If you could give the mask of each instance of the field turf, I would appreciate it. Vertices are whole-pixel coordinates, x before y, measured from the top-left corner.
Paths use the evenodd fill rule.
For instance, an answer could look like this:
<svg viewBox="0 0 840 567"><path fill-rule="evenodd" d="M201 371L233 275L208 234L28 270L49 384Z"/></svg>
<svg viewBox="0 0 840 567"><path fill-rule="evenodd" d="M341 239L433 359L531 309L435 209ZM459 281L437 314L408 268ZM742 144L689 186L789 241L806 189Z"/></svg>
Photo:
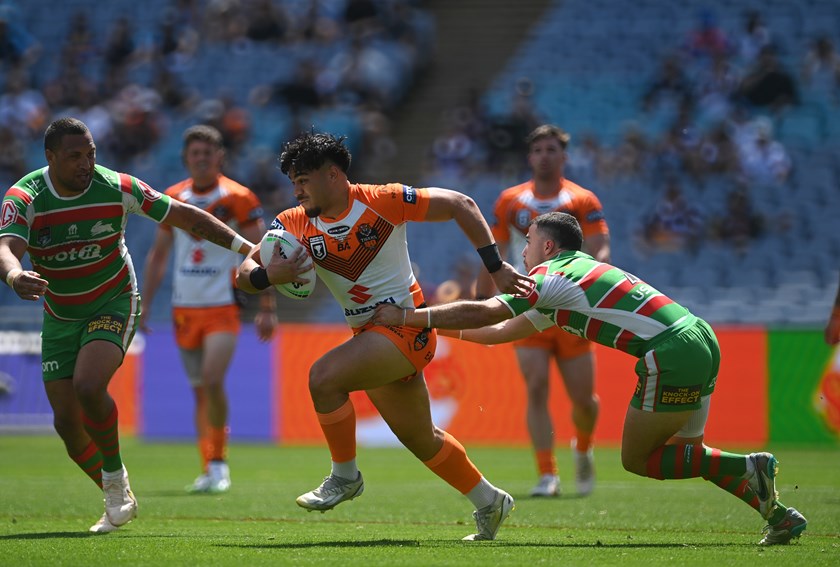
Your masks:
<svg viewBox="0 0 840 567"><path fill-rule="evenodd" d="M798 544L766 548L757 547L764 521L747 506L711 484L698 479L660 482L631 475L621 469L617 448L597 448L598 485L590 498L574 498L570 454L558 452L565 495L555 499L533 499L526 496L535 479L530 451L524 448L467 447L473 460L493 483L511 492L518 505L494 542L460 542L474 529L469 502L437 478L403 449L360 449L358 461L366 479L365 494L324 514L307 512L295 506L294 497L318 485L330 468L326 448L235 444L231 449L232 491L224 495L186 495L184 488L197 474L197 453L190 443L151 443L129 438L123 441L123 454L139 504L139 518L112 535L89 535L86 530L102 513L101 494L66 456L56 436L0 436L0 566L48 565L111 566L169 565L250 567L257 565L457 565L461 566L552 565L728 565L797 566L840 565L840 449L810 449L788 446L770 447L781 463L777 485L783 502L800 510L810 522Z"/></svg>

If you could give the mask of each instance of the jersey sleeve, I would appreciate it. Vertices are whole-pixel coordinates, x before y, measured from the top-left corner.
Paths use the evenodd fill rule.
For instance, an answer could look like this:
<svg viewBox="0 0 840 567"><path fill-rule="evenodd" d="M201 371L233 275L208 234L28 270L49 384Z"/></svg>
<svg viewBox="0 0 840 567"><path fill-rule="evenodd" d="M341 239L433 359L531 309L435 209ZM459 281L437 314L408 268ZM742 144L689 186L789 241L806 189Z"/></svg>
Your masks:
<svg viewBox="0 0 840 567"><path fill-rule="evenodd" d="M171 197L154 189L143 181L129 175L121 173L119 175L121 188L123 192L127 212L141 215L150 218L160 224L168 213L171 202Z"/></svg>
<svg viewBox="0 0 840 567"><path fill-rule="evenodd" d="M29 240L30 230L30 226L27 214L28 209L33 200L30 194L16 187L12 187L6 193L0 207L0 236L11 235L22 238L27 241Z"/></svg>
<svg viewBox="0 0 840 567"><path fill-rule="evenodd" d="M377 186L369 185L358 185L359 197L368 201L373 209L390 223L396 225L409 221L423 221L428 211L430 199L429 189L414 187L397 183L390 184Z"/></svg>
<svg viewBox="0 0 840 567"><path fill-rule="evenodd" d="M588 236L599 234L608 234L609 230L606 222L602 204L595 194L588 190L579 197L579 204L577 217L581 227L584 239Z"/></svg>
<svg viewBox="0 0 840 567"><path fill-rule="evenodd" d="M236 220L240 227L248 226L262 219L263 213L263 209L258 197L251 191L243 187L241 191L237 192L234 207L234 213Z"/></svg>
<svg viewBox="0 0 840 567"><path fill-rule="evenodd" d="M506 190L499 197L495 203L493 213L494 217L491 229L494 238L497 243L508 243L510 240L510 229L508 221L509 208L511 199L509 194Z"/></svg>

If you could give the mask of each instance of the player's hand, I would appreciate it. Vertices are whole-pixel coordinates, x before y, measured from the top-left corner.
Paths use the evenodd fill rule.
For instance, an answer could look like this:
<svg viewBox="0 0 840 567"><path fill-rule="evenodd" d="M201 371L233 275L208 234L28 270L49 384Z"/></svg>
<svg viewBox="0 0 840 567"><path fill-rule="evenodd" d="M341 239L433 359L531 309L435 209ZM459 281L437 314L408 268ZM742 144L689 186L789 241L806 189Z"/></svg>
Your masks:
<svg viewBox="0 0 840 567"><path fill-rule="evenodd" d="M502 268L491 274L490 274L496 286L501 292L516 295L527 295L533 288L535 281L529 277L518 273L508 262L503 262Z"/></svg>
<svg viewBox="0 0 840 567"><path fill-rule="evenodd" d="M374 324L384 326L402 326L405 320L405 310L392 304L379 304L376 309L371 320Z"/></svg>
<svg viewBox="0 0 840 567"><path fill-rule="evenodd" d="M298 283L309 283L309 279L300 277L300 275L310 270L313 265L310 256L303 247L299 248L292 253L288 258L284 258L280 253L282 247L276 246L271 260L266 268L269 280L274 285L293 282Z"/></svg>
<svg viewBox="0 0 840 567"><path fill-rule="evenodd" d="M832 345L840 343L840 307L835 307L832 312L825 330L825 342L830 345Z"/></svg>
<svg viewBox="0 0 840 567"><path fill-rule="evenodd" d="M11 283L14 291L22 299L30 301L37 301L44 295L47 289L48 283L36 272L28 270L23 270L13 278Z"/></svg>
<svg viewBox="0 0 840 567"><path fill-rule="evenodd" d="M274 330L278 323L277 317L274 311L261 310L257 312L254 321L258 337L261 342L267 342L271 339Z"/></svg>

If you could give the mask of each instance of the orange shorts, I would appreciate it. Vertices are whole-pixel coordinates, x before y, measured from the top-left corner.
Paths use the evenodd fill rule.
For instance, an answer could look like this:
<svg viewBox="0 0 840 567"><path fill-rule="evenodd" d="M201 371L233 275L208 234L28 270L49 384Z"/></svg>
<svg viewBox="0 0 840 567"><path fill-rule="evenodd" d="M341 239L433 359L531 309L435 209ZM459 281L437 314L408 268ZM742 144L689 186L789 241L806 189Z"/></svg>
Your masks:
<svg viewBox="0 0 840 567"><path fill-rule="evenodd" d="M415 374L404 378L410 378L419 373L429 364L434 357L436 348L437 335L434 330L425 329L421 330L409 327L395 326L382 326L369 323L360 327L353 329L354 336L364 332L374 332L382 335L389 339L411 363L415 369Z"/></svg>
<svg viewBox="0 0 840 567"><path fill-rule="evenodd" d="M539 333L537 333L513 343L513 347L525 347L538 348L550 351L555 357L564 360L575 358L594 350L594 345L588 340L567 332L558 327L554 326Z"/></svg>
<svg viewBox="0 0 840 567"><path fill-rule="evenodd" d="M239 308L235 305L227 305L212 307L173 307L173 320L176 342L181 349L196 349L201 348L204 339L207 335L226 332L238 334L240 329Z"/></svg>

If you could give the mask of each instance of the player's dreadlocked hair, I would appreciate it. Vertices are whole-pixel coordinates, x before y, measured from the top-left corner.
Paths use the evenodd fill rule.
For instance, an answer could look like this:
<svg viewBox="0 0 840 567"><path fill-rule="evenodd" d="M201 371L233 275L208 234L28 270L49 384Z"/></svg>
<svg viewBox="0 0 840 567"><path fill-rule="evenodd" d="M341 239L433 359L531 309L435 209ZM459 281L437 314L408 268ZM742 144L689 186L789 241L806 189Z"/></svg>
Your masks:
<svg viewBox="0 0 840 567"><path fill-rule="evenodd" d="M296 174L307 173L319 169L327 162L335 163L345 174L349 170L351 159L350 151L344 146L345 136L337 137L331 134L308 132L301 135L285 144L279 157L280 169L286 176L293 170Z"/></svg>

